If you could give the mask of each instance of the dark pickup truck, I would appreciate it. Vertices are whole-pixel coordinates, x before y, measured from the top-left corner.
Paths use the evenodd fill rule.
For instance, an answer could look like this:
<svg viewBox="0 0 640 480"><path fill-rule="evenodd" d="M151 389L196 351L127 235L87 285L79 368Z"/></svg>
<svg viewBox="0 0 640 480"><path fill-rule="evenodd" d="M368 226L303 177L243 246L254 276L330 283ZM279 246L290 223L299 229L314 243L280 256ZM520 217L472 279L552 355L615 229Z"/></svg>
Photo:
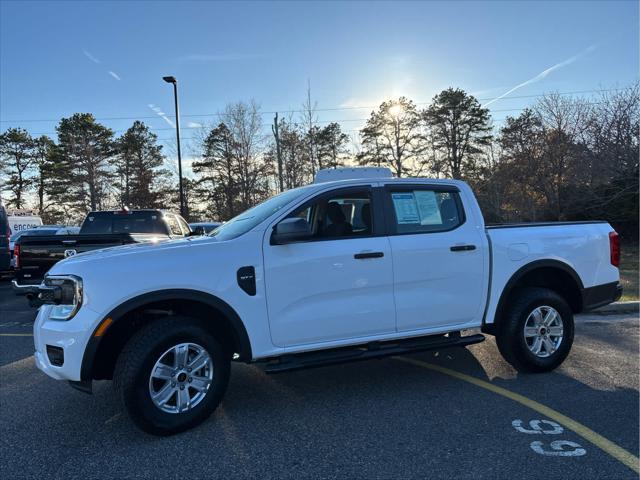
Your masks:
<svg viewBox="0 0 640 480"><path fill-rule="evenodd" d="M96 211L88 213L78 235L23 236L17 241L14 248L14 254L16 258L16 269L13 284L15 292L21 294L29 293L32 286L40 284L46 273L55 263L65 258L89 251L132 243L153 242L189 236L191 231L186 221L179 215L161 210L124 210L116 211Z"/></svg>

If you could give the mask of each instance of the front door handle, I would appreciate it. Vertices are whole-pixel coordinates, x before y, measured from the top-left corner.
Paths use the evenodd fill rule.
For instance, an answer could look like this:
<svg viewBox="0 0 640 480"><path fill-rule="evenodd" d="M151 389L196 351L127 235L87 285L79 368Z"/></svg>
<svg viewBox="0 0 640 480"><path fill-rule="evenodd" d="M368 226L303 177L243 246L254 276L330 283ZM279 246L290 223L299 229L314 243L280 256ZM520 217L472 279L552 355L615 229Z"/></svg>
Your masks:
<svg viewBox="0 0 640 480"><path fill-rule="evenodd" d="M354 254L354 258L357 259L378 258L380 258L384 256L384 252L368 252L366 253L360 253Z"/></svg>
<svg viewBox="0 0 640 480"><path fill-rule="evenodd" d="M463 251L471 251L476 249L476 245L456 245L450 247L450 250L454 252Z"/></svg>

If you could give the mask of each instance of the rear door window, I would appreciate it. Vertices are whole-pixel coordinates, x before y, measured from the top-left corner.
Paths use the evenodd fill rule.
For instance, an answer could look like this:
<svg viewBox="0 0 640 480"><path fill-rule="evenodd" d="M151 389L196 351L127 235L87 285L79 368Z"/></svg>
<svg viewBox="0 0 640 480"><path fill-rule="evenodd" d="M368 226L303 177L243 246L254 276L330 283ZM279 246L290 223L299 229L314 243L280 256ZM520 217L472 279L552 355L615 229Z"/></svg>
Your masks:
<svg viewBox="0 0 640 480"><path fill-rule="evenodd" d="M389 189L391 212L394 217L392 224L396 234L419 233L426 233L452 230L463 223L464 219L458 193L453 191L441 191L425 187L399 190Z"/></svg>

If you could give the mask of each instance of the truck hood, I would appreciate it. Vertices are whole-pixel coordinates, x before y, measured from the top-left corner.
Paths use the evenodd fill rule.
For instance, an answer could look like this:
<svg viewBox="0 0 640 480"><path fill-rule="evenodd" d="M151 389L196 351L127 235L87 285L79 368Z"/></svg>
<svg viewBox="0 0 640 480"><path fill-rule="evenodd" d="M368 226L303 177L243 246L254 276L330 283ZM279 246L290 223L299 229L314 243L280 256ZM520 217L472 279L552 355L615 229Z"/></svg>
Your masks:
<svg viewBox="0 0 640 480"><path fill-rule="evenodd" d="M213 237L204 237L194 237L154 242L136 243L95 250L78 254L60 261L54 265L50 271L53 274L67 272L77 266L81 266L86 263L91 262L107 261L115 258L133 255L137 257L151 252L156 253L164 252L168 255L179 255L179 251L204 243L218 243Z"/></svg>

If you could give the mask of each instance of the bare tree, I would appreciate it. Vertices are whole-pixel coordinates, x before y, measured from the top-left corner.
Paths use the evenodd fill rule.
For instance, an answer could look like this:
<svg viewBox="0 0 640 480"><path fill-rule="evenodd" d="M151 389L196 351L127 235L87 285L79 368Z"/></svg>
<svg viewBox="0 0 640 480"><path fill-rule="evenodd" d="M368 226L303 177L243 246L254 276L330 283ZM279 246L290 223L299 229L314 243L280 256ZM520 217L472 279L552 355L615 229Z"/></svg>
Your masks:
<svg viewBox="0 0 640 480"><path fill-rule="evenodd" d="M234 141L234 156L236 163L236 175L241 210L249 208L265 198L269 191L268 178L271 174L270 167L264 158L265 137L262 130L262 121L258 104L252 100L248 102L238 102L227 106L221 117L227 126Z"/></svg>
<svg viewBox="0 0 640 480"><path fill-rule="evenodd" d="M302 124L305 125L306 130L306 134L305 136L307 153L312 175L315 175L316 170L323 168L322 164L318 161L316 149L317 123L317 114L316 116L317 102L312 102L310 82L308 80L307 91L307 96L302 107L303 112L302 117Z"/></svg>
<svg viewBox="0 0 640 480"><path fill-rule="evenodd" d="M583 136L589 116L589 104L583 100L567 98L557 94L550 94L542 97L534 107L534 112L542 126L543 144L542 158L536 167L538 172L532 178L537 184L538 189L547 197L547 216L553 219L566 219L571 209L571 200L568 196L575 187L588 181L590 168L589 157Z"/></svg>
<svg viewBox="0 0 640 480"><path fill-rule="evenodd" d="M278 115L277 111L274 118L274 122L272 126L272 132L274 137L277 163L278 184L280 193L284 191L284 169L282 157L279 127Z"/></svg>

